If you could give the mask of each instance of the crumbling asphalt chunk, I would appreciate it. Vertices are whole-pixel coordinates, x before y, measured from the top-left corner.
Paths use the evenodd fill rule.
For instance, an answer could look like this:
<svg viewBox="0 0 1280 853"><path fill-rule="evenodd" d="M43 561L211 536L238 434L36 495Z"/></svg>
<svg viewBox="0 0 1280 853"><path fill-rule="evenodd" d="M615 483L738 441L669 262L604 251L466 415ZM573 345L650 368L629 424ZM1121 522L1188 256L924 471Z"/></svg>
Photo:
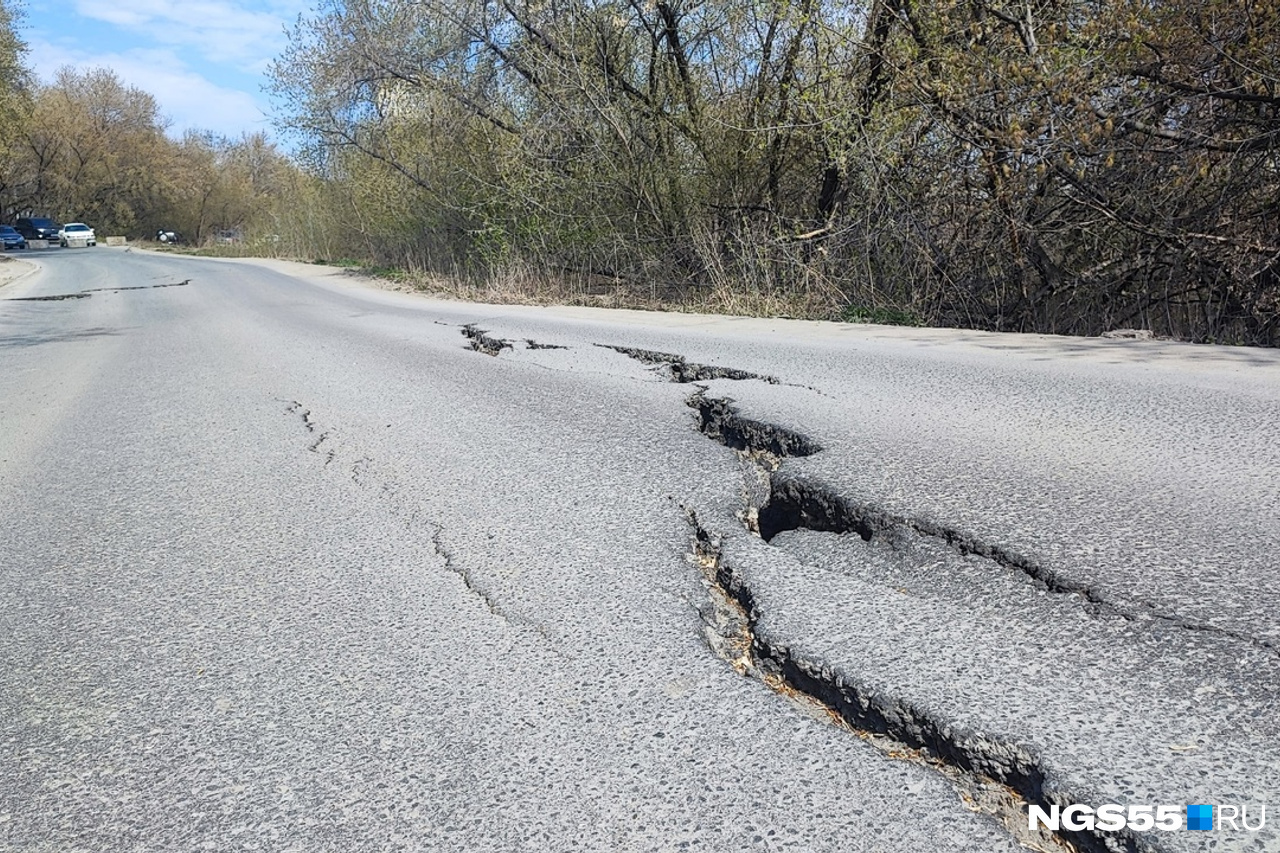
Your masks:
<svg viewBox="0 0 1280 853"><path fill-rule="evenodd" d="M703 389L687 398L686 403L697 412L699 430L708 437L730 448L741 451L763 451L778 457L805 457L820 452L822 447L809 437L788 429L743 417L728 398L709 398Z"/></svg>
<svg viewBox="0 0 1280 853"><path fill-rule="evenodd" d="M471 349L495 357L504 349L508 349L512 347L511 343L506 340L490 336L487 331L478 329L475 324L467 324L462 327L461 333L468 339Z"/></svg>
<svg viewBox="0 0 1280 853"><path fill-rule="evenodd" d="M909 531L942 543L963 557L971 555L991 561L993 567L1018 572L1052 594L1078 596L1092 615L1115 615L1132 622L1152 620L1171 628L1208 633L1251 645L1279 658L1280 652L1271 641L1212 625L1192 621L1178 614L1165 611L1153 603L1136 598L1119 599L1057 570L1041 561L932 519L907 517L886 511L871 504L852 501L817 481L782 471L771 474L768 500L756 513L758 535L768 543L781 532L802 529L840 534L853 532L866 542L879 537L890 539L899 532Z"/></svg>

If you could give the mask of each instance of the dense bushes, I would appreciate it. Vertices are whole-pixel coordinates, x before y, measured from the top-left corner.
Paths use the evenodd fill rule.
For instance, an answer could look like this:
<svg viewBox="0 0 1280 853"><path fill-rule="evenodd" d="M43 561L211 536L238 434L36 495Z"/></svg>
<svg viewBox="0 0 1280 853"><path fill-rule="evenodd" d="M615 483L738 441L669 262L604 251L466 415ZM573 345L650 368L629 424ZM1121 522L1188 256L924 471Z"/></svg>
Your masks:
<svg viewBox="0 0 1280 853"><path fill-rule="evenodd" d="M298 135L327 179L347 188L369 251L444 271L521 269L575 283L721 295L721 301L996 329L1080 333L1130 325L1196 339L1280 344L1277 298L1280 109L1277 1L1031 0L1023 3L784 0L633 3L616 0L425 2L334 0L299 27L274 72L283 123Z"/></svg>

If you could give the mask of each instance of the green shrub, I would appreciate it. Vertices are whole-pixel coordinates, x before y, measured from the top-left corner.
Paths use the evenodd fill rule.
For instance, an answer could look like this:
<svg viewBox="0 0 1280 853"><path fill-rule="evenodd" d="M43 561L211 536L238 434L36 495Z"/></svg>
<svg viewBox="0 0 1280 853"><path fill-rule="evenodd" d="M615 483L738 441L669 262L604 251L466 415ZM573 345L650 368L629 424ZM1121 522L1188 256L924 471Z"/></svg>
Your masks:
<svg viewBox="0 0 1280 853"><path fill-rule="evenodd" d="M924 325L923 319L912 310L889 306L877 306L847 305L843 312L843 319L848 322L916 327Z"/></svg>

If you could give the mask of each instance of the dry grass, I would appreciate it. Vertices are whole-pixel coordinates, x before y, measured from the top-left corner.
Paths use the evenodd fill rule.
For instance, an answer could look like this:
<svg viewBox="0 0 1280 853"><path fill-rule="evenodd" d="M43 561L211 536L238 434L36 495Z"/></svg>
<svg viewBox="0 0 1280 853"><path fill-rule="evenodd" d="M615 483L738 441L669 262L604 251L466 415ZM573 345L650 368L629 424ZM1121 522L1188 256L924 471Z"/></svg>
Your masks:
<svg viewBox="0 0 1280 853"><path fill-rule="evenodd" d="M840 320L845 300L837 288L816 281L803 287L723 282L717 284L694 286L593 275L549 273L516 263L482 273L458 271L443 273L418 267L379 267L348 259L333 260L289 257L287 253L265 251L263 244L220 244L196 248L139 240L131 245L163 252L210 257L269 257L343 268L373 280L385 289L426 294L439 298L496 304L552 306L559 305L816 320Z"/></svg>
<svg viewBox="0 0 1280 853"><path fill-rule="evenodd" d="M726 286L682 287L615 280L599 276L588 279L551 275L516 268L499 270L485 276L448 275L419 271L394 276L374 275L385 286L447 298L497 304L538 305L561 305L722 314L742 316L832 320L839 319L842 305L831 292L814 289L770 292L736 290Z"/></svg>

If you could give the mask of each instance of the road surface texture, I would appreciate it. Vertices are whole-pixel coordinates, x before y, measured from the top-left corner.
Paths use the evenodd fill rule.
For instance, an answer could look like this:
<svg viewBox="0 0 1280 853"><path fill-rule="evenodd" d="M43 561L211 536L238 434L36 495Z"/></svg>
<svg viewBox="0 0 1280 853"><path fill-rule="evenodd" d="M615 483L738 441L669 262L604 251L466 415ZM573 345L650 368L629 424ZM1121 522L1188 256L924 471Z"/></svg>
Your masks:
<svg viewBox="0 0 1280 853"><path fill-rule="evenodd" d="M1027 831L1026 804L1209 804L1280 805L1280 353L1258 350L591 310L480 306L380 291L330 270L282 263L215 261L102 248L31 253L38 268L0 290L0 851L745 851L1280 850L1280 813L1259 831Z"/></svg>

